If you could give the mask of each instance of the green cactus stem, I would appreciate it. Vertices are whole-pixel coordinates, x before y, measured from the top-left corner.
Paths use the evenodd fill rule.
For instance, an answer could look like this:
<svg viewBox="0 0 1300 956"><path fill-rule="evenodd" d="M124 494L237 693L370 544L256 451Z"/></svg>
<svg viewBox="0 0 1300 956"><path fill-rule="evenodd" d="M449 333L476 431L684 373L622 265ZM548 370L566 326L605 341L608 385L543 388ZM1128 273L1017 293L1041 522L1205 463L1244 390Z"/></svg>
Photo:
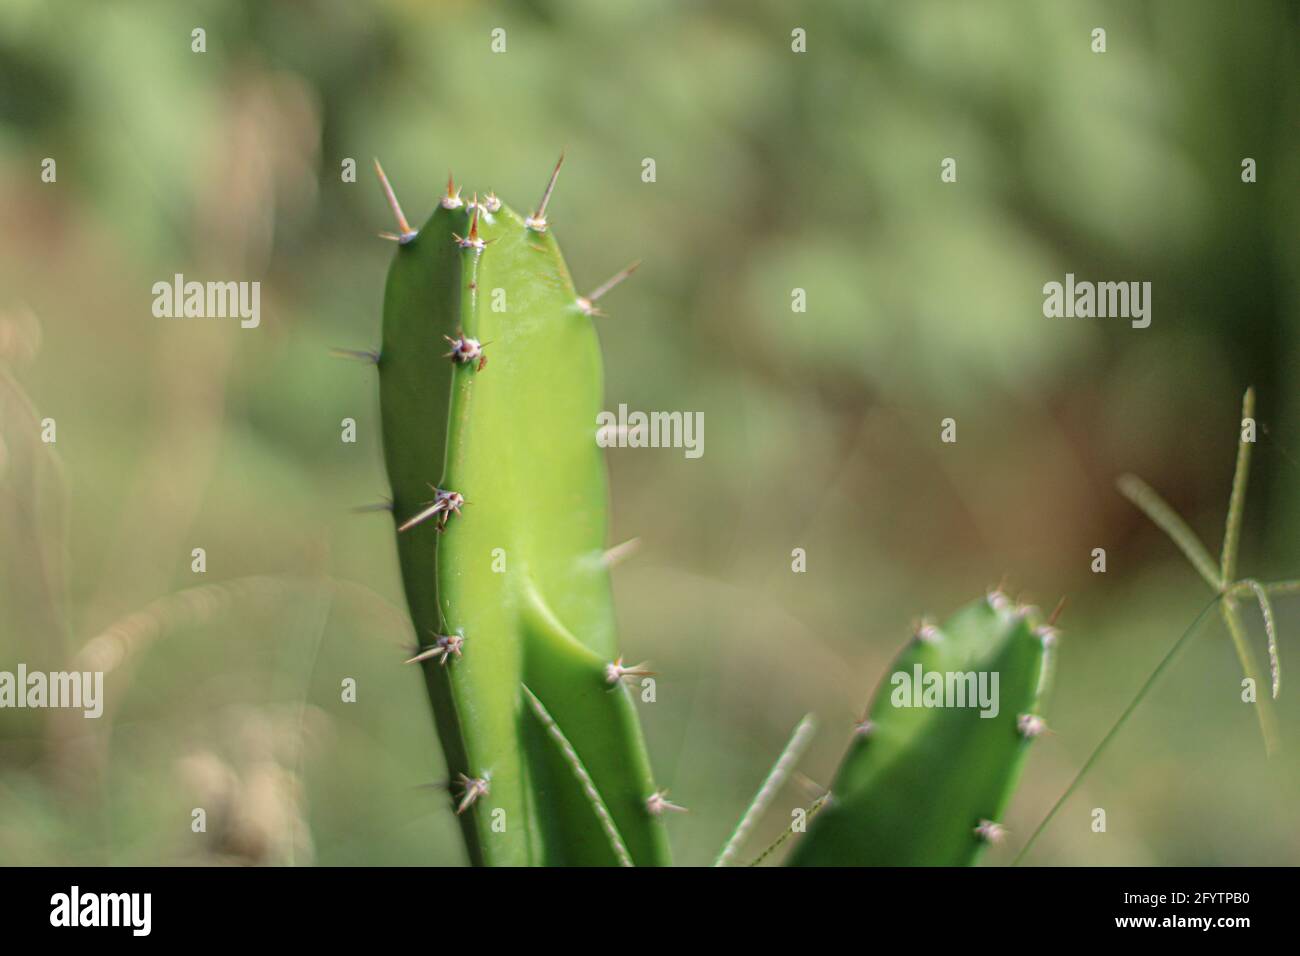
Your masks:
<svg viewBox="0 0 1300 956"><path fill-rule="evenodd" d="M1038 709L1050 672L1051 649L1057 633L1051 623L1039 623L1034 609L1014 604L997 590L957 612L941 626L923 623L896 661L856 731L826 798L791 855L791 865L886 865L945 866L974 864L988 845L1001 839L1004 831L999 821L1017 780L1031 742L1046 728ZM937 674L947 688L937 707L914 699L913 676ZM967 696L977 685L982 674L988 688L997 674L994 706L949 699L957 687ZM952 679L952 675L974 675L974 682Z"/></svg>
<svg viewBox="0 0 1300 956"><path fill-rule="evenodd" d="M391 488L399 558L409 609L423 648L414 658L424 674L470 857L474 863L501 865L668 863L667 840L634 703L626 683L641 672L619 666L606 549L607 473L594 434L603 388L600 348L590 315L606 287L580 298L545 217L559 169L558 163L536 212L524 218L495 197L465 199L452 183L423 227L412 230L382 172L379 176L397 221L396 250L385 290L382 347L378 357L384 453Z"/></svg>

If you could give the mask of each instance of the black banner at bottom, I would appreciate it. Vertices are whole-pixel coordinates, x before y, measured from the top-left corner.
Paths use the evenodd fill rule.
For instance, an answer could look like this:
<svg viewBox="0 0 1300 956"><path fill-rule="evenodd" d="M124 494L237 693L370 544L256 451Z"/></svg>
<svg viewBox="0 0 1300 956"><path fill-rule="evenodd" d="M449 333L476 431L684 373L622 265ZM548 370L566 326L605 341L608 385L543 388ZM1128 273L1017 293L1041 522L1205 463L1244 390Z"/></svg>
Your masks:
<svg viewBox="0 0 1300 956"><path fill-rule="evenodd" d="M1292 871L1272 869L1066 869L874 870L697 869L657 870L285 869L37 869L0 869L0 915L6 940L77 935L81 944L96 938L130 944L137 940L224 942L365 942L405 931L432 930L439 944L498 945L516 937L530 945L616 938L664 946L679 938L761 939L770 942L772 932L823 934L878 929L922 942L984 938L991 932L1050 931L1053 940L1106 936L1164 936L1181 940L1196 934L1219 943L1261 929L1281 933L1295 916L1285 911Z"/></svg>

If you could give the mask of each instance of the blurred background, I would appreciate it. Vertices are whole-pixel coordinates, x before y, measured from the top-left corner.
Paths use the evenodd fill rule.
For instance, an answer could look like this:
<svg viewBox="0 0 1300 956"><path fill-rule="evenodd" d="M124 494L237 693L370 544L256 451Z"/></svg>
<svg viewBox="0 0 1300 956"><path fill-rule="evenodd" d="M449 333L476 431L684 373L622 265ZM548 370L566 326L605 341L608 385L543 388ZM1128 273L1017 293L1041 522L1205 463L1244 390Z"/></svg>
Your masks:
<svg viewBox="0 0 1300 956"><path fill-rule="evenodd" d="M108 708L99 722L49 711L0 711L0 863L432 864L464 860L445 796L420 787L444 775L420 676L400 663L410 638L388 516L348 511L384 495L374 370L330 357L330 347L376 348L390 216L368 164L379 155L413 223L427 216L448 176L531 209L561 148L569 151L550 215L580 290L641 257L641 271L603 302L608 406L705 412L705 456L648 450L610 451L613 541L640 536L641 551L614 573L624 650L660 672L658 703L640 706L659 781L693 811L670 822L678 862L710 862L801 714L816 711L822 726L813 747L744 854L751 859L829 782L852 724L918 616L943 616L997 583L1047 609L1069 596L1047 736L1036 746L988 865L1007 864L1155 665L1212 595L1171 543L1115 491L1115 477L1132 470L1165 494L1217 554L1227 504L1243 388L1257 386L1261 427L1247 507L1241 572L1267 580L1300 577L1300 189L1300 10L1286 0L1047 3L1013 0L643 2L119 2L5 0L0 26L0 669L106 668ZM1211 615L1029 856L1040 864L1300 864L1300 693L1283 677L1283 753L1268 761L1223 624ZM154 318L151 285L173 277L260 279L262 324ZM1153 322L1044 318L1042 285L1069 272L1084 280L1151 280ZM1284 672L1299 659L1300 599L1278 601ZM1107 809L1108 833L1092 834L1090 808ZM939 443L943 418L958 420L958 443ZM1251 638L1264 659L1263 625L1250 607ZM191 833L191 808L208 810L207 833ZM957 159L957 184L940 183L943 158ZM344 417L357 419L357 444L339 441ZM806 549L807 573L791 573L791 549ZM1242 158L1257 161L1258 183L1241 182ZM56 420L57 444L40 442L42 419ZM1107 29L1107 53L1091 52L1093 28ZM807 30L807 53L791 52L792 29ZM807 313L791 312L793 288L806 289ZM357 680L357 702L340 701L343 679ZM206 549L207 572L191 572L193 548ZM1106 573L1090 571L1095 547L1107 550ZM41 182L44 158L57 160L57 182ZM206 53L191 52L193 28L206 30ZM495 27L506 29L506 53L490 51Z"/></svg>

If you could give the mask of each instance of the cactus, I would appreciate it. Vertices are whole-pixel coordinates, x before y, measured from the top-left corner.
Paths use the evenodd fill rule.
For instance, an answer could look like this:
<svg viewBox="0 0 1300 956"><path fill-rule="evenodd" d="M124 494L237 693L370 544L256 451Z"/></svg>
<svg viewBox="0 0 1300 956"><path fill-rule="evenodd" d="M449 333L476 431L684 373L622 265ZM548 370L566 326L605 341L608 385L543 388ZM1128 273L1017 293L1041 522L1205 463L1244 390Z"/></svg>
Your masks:
<svg viewBox="0 0 1300 956"><path fill-rule="evenodd" d="M384 449L405 592L421 647L411 660L422 665L471 861L484 864L666 864L667 840L635 709L624 682L643 674L618 658L605 545L607 480L594 429L603 398L601 356L591 317L610 283L586 297L578 296L545 215L559 164L535 213L524 218L493 196L464 198L452 183L423 228L412 230L377 162L376 168L399 227L384 299L382 347L377 356Z"/></svg>
<svg viewBox="0 0 1300 956"><path fill-rule="evenodd" d="M382 348L344 353L378 367L384 451L401 569L409 609L420 643L408 661L422 667L451 781L451 798L473 863L484 864L660 865L669 862L663 815L679 808L655 788L628 683L649 672L623 663L616 650L608 566L622 548L605 551L607 488L595 432L602 394L601 353L591 321L598 300L631 272L631 266L586 296L578 296L545 217L559 163L534 214L524 218L491 195L465 199L452 182L424 226L413 230L376 161L398 230L382 235L398 243L385 290ZM1036 627L1031 613L996 592L937 628L925 624L898 667L999 672L1001 712L989 720L969 708L908 711L880 698L857 732L823 812L794 856L794 863L970 863L1002 831L997 823L1030 739L1043 728L1035 708L1045 680L1052 627ZM811 717L804 719L715 862L728 865L789 774L813 731Z"/></svg>
<svg viewBox="0 0 1300 956"><path fill-rule="evenodd" d="M1051 648L1057 634L1052 622L1038 623L1034 609L1015 605L997 590L957 612L939 628L924 621L888 673L906 676L882 684L866 716L860 722L826 798L816 806L816 815L791 858L792 865L971 865L989 843L1000 841L1005 830L998 822L1014 787L1031 741L1046 728L1038 708L1050 674ZM974 706L907 707L916 667L926 674L972 674L997 675L996 712L985 716Z"/></svg>

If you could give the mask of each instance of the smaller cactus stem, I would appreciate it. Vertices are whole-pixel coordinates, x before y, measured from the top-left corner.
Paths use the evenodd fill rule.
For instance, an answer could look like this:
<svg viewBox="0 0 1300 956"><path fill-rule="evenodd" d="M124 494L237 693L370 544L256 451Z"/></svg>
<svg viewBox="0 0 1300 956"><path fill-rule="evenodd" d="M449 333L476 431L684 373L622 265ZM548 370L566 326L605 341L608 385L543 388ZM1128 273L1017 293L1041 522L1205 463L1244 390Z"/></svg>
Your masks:
<svg viewBox="0 0 1300 956"><path fill-rule="evenodd" d="M559 747L566 761L571 768L599 821L621 866L633 867L632 859L612 817L589 774L575 750L556 722L539 699L526 685L521 683L521 688L533 712L543 727Z"/></svg>
<svg viewBox="0 0 1300 956"><path fill-rule="evenodd" d="M714 862L715 867L728 866L793 770L815 732L816 724L813 714L807 714L801 720L734 830Z"/></svg>
<svg viewBox="0 0 1300 956"><path fill-rule="evenodd" d="M524 221L527 228L536 232L545 232L548 226L548 222L546 218L546 210L556 184L561 167L564 161L565 155L562 151L552 173L537 210Z"/></svg>
<svg viewBox="0 0 1300 956"><path fill-rule="evenodd" d="M375 158L374 163L376 171L390 207L395 217L398 227L398 233L380 233L380 237L405 244L414 239L418 233L410 227L396 196L377 158Z"/></svg>

